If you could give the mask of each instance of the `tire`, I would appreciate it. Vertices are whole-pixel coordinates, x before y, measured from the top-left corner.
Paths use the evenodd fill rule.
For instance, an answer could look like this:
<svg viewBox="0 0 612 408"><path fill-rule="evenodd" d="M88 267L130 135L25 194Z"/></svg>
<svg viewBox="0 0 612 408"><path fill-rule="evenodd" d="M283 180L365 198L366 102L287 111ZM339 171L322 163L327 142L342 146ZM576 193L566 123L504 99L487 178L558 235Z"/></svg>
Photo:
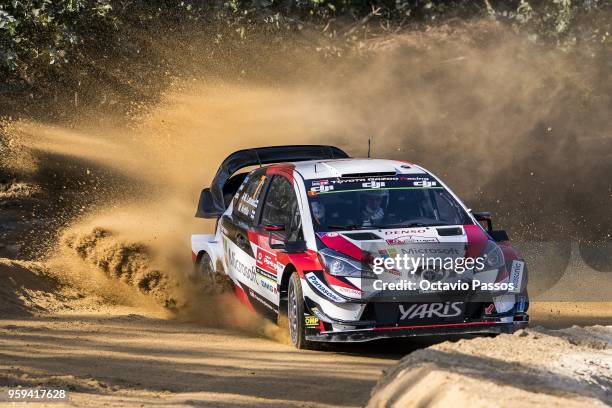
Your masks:
<svg viewBox="0 0 612 408"><path fill-rule="evenodd" d="M215 274L214 267L212 264L212 260L208 254L205 251L200 257L197 266L197 277L204 280L212 280Z"/></svg>
<svg viewBox="0 0 612 408"><path fill-rule="evenodd" d="M201 286L205 293L212 294L219 294L231 291L232 287L231 280L223 273L217 271L214 266L211 258L205 251L198 259L195 266L195 282Z"/></svg>
<svg viewBox="0 0 612 408"><path fill-rule="evenodd" d="M298 349L306 349L311 348L311 343L305 339L304 301L300 278L297 272L293 272L289 280L287 303L287 325L290 342Z"/></svg>

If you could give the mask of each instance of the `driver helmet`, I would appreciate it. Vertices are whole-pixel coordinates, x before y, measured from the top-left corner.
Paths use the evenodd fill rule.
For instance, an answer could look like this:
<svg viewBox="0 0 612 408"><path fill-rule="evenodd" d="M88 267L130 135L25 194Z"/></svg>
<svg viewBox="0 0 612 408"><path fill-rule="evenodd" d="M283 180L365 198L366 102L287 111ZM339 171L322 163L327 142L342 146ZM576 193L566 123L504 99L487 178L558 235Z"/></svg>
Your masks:
<svg viewBox="0 0 612 408"><path fill-rule="evenodd" d="M315 216L315 221L320 222L325 218L325 213L326 215L324 203L323 205L320 201L313 201L311 204L312 211L314 218Z"/></svg>
<svg viewBox="0 0 612 408"><path fill-rule="evenodd" d="M385 209L388 203L389 190L368 190L363 193L367 204L377 204L376 207Z"/></svg>

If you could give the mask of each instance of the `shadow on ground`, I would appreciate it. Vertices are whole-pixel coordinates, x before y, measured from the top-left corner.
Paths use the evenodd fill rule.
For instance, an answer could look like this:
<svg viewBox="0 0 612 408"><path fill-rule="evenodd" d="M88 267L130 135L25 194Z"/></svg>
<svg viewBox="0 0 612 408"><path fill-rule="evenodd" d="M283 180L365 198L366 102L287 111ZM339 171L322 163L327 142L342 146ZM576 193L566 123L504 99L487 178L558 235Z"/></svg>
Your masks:
<svg viewBox="0 0 612 408"><path fill-rule="evenodd" d="M228 402L235 395L266 399L288 405L328 404L364 405L383 370L395 364L400 357L421 346L409 341L333 346L327 351L298 351L270 340L220 329L204 328L180 322L130 315L119 317L77 316L62 316L27 318L19 320L0 320L0 386L33 386L42 384L64 387L77 392L107 395L119 392L172 393L210 393L226 395Z"/></svg>

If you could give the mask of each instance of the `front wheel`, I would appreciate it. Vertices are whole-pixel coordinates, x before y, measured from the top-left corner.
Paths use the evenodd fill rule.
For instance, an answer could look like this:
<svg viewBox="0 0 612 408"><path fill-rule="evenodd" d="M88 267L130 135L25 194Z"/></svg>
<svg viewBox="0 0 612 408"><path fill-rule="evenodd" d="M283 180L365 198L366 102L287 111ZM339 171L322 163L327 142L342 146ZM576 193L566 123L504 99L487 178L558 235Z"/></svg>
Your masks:
<svg viewBox="0 0 612 408"><path fill-rule="evenodd" d="M297 272L293 272L289 280L287 308L287 323L290 341L296 348L301 349L310 348L310 342L306 341L305 334L304 307L304 300L301 285L301 281Z"/></svg>

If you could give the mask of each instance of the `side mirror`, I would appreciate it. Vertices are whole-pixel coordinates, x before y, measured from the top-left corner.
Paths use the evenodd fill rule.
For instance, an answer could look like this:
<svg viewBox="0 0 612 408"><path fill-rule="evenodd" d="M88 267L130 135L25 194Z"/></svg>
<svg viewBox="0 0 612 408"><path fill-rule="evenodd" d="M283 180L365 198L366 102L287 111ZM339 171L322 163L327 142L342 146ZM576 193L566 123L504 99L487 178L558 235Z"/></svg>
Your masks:
<svg viewBox="0 0 612 408"><path fill-rule="evenodd" d="M263 229L269 233L269 244L270 248L274 249L283 250L286 248L287 239L282 233L285 229L285 225L281 224L266 224Z"/></svg>
<svg viewBox="0 0 612 408"><path fill-rule="evenodd" d="M489 234L494 241L497 242L509 241L508 233L504 230L497 230L495 231L489 231Z"/></svg>
<svg viewBox="0 0 612 408"><path fill-rule="evenodd" d="M206 188L201 191L197 211L195 216L201 218L205 218L214 219L218 218L223 214L223 210L216 207L214 201L213 196L209 188Z"/></svg>
<svg viewBox="0 0 612 408"><path fill-rule="evenodd" d="M475 212L473 214L477 221L483 223L481 222L486 222L487 227L487 231L490 233L493 229L491 213L489 212Z"/></svg>
<svg viewBox="0 0 612 408"><path fill-rule="evenodd" d="M306 241L303 240L299 241L288 241L286 236L283 234L278 234L286 231L286 226L281 224L270 224L264 226L264 230L269 232L269 245L271 249L283 250L288 253L299 253L307 251Z"/></svg>
<svg viewBox="0 0 612 408"><path fill-rule="evenodd" d="M487 226L487 232L495 242L509 241L509 238L507 232L503 230L493 230L492 219L490 212L477 212L473 214L477 221L481 222L485 222Z"/></svg>
<svg viewBox="0 0 612 408"><path fill-rule="evenodd" d="M299 253L306 252L307 250L306 241L303 240L299 241L285 242L285 252L290 253Z"/></svg>

